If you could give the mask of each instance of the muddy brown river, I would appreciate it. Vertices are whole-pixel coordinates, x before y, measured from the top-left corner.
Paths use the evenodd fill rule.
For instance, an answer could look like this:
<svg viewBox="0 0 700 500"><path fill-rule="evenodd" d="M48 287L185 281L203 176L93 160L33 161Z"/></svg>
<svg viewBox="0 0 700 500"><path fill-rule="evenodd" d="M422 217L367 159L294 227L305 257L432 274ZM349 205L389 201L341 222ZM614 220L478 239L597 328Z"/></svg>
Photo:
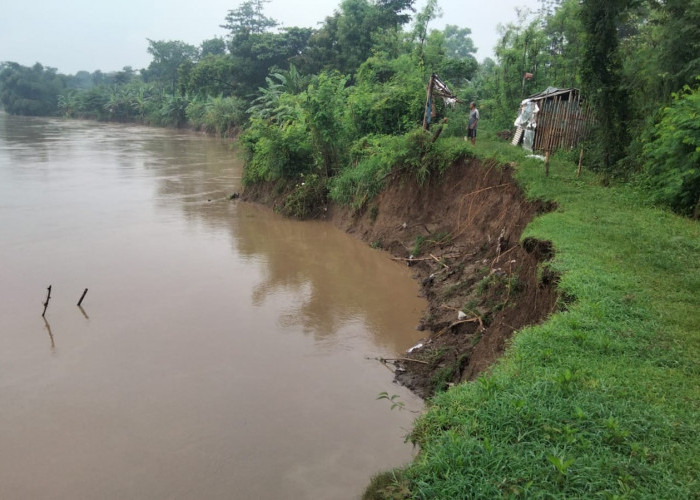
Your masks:
<svg viewBox="0 0 700 500"><path fill-rule="evenodd" d="M403 441L422 403L392 381L392 372L372 358L396 356L421 339L415 328L425 306L407 268L325 222L293 222L258 206L227 199L240 188L241 166L228 142L175 131L74 121L22 118L0 114L0 499L358 499L372 474L409 462L415 451ZM398 395L408 410L390 409L390 402L376 399L382 391ZM49 284L53 287L44 319L42 314ZM86 287L88 291L80 308L76 305Z"/></svg>

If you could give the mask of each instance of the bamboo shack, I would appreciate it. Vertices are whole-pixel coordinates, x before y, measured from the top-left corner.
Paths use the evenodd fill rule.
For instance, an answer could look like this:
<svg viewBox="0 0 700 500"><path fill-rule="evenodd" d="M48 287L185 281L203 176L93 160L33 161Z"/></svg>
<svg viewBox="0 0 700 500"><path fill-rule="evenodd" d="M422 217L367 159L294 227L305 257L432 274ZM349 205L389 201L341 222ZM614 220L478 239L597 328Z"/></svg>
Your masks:
<svg viewBox="0 0 700 500"><path fill-rule="evenodd" d="M573 149L585 137L589 130L592 122L592 113L590 107L582 101L579 90L574 88L562 89L549 87L542 92L533 95L522 101L515 124L516 128L512 143L514 145L523 144L523 148L534 151L550 152L559 149Z"/></svg>

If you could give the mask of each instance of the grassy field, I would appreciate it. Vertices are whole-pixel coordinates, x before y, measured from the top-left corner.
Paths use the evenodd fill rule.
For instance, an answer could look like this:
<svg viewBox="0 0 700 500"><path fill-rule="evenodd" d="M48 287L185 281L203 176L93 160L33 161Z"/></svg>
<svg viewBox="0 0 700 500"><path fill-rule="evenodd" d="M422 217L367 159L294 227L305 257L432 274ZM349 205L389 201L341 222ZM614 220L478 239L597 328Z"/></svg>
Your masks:
<svg viewBox="0 0 700 500"><path fill-rule="evenodd" d="M486 134L473 150L476 156L517 163L518 179L530 197L555 201L558 209L533 221L524 235L552 241L557 255L548 265L560 274L560 311L542 325L528 328L515 335L505 357L486 375L436 396L409 436L423 450L409 468L383 475L385 498L625 498L676 499L700 497L700 224L647 205L640 194L628 186L602 186L601 179L585 170L580 178L576 178L576 165L566 156L553 156L549 177L544 176L544 163Z"/></svg>

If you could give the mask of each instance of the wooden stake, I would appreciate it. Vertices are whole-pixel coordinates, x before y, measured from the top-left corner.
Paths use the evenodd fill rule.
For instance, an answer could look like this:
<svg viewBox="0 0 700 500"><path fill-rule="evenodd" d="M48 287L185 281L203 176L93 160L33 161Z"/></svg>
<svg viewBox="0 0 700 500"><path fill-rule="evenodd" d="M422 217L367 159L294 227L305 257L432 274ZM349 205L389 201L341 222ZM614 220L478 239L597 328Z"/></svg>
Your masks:
<svg viewBox="0 0 700 500"><path fill-rule="evenodd" d="M410 358L400 357L398 358L379 358L379 361L383 363L386 362L390 362L403 361L419 363L428 365L429 363L425 361Z"/></svg>
<svg viewBox="0 0 700 500"><path fill-rule="evenodd" d="M48 290L47 297L45 303L43 303L44 307L43 314L42 312L42 317L44 317L51 297L51 291L52 287L50 284L47 290Z"/></svg>
<svg viewBox="0 0 700 500"><path fill-rule="evenodd" d="M80 307L82 302L88 291L88 288L86 288L83 293L79 300L79 302L77 304L78 307Z"/></svg>
<svg viewBox="0 0 700 500"><path fill-rule="evenodd" d="M581 148L579 160L577 171L577 178L579 178L581 174L582 162L584 151L582 146Z"/></svg>
<svg viewBox="0 0 700 500"><path fill-rule="evenodd" d="M549 176L549 172L550 156L550 152L548 151L546 151L545 156L545 172L546 176Z"/></svg>

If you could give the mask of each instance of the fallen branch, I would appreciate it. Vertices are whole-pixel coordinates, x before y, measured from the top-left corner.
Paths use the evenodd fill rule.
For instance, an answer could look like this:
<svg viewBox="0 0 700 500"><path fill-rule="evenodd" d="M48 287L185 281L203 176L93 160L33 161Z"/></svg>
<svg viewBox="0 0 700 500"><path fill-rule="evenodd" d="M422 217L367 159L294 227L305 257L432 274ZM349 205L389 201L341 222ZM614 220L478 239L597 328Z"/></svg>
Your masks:
<svg viewBox="0 0 700 500"><path fill-rule="evenodd" d="M519 247L519 245L516 245L512 247L504 252L499 254L492 262L490 267L492 268L495 263L503 256L507 254L513 250Z"/></svg>
<svg viewBox="0 0 700 500"><path fill-rule="evenodd" d="M479 316L474 316L474 317L462 320L457 321L453 323L442 329L442 330L435 334L435 336L440 336L455 326L466 323L471 323L478 322L482 330L484 329L483 322Z"/></svg>
<svg viewBox="0 0 700 500"><path fill-rule="evenodd" d="M433 259L446 268L450 269L448 268L450 267L446 264L442 262L436 257L431 253L430 256Z"/></svg>
<svg viewBox="0 0 700 500"><path fill-rule="evenodd" d="M419 363L427 365L431 363L420 360L410 358L400 357L398 358L378 358L379 361L383 363L389 362L402 361L406 361Z"/></svg>

